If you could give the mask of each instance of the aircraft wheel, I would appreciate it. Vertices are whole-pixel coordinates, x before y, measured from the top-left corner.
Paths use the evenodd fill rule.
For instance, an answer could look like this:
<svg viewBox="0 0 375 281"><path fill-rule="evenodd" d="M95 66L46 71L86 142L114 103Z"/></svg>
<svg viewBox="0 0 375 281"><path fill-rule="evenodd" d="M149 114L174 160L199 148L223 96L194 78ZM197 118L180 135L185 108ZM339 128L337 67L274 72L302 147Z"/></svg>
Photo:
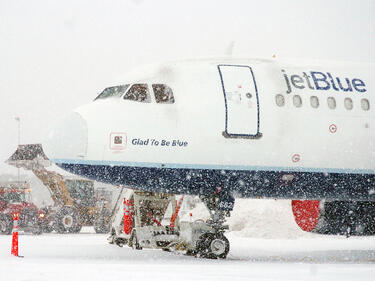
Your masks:
<svg viewBox="0 0 375 281"><path fill-rule="evenodd" d="M206 233L205 233L198 239L196 248L197 256L199 257L211 259L225 259L228 253L230 248L228 239L223 235L222 234Z"/></svg>

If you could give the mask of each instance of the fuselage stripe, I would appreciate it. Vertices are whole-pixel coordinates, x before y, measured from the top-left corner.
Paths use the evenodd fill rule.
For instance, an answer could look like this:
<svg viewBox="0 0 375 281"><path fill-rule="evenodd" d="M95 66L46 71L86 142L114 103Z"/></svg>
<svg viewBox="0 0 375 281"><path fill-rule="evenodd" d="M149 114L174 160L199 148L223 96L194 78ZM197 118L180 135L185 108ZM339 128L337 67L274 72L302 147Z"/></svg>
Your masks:
<svg viewBox="0 0 375 281"><path fill-rule="evenodd" d="M154 168L162 168L183 169L216 170L225 170L252 171L274 171L297 172L311 172L332 173L355 174L375 174L375 170L365 169L349 169L329 168L299 167L265 166L259 166L237 165L222 165L200 164L167 163L145 162L131 162L115 161L93 160L71 159L51 159L54 163L59 164L77 164L88 165L117 166L137 167Z"/></svg>

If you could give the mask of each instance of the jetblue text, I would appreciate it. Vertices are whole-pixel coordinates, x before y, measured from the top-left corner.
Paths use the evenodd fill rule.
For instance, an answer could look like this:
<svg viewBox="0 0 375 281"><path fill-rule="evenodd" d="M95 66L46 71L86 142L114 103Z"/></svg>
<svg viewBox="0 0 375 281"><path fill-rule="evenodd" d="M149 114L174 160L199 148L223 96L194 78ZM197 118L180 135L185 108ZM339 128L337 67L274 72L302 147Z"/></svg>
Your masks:
<svg viewBox="0 0 375 281"><path fill-rule="evenodd" d="M345 78L337 77L329 72L317 72L319 71L302 72L302 75L294 74L289 76L285 71L286 70L281 70L283 74L286 84L287 88L286 93L291 93L294 88L301 89L308 88L312 90L328 90L332 89L336 91L351 92L366 92L366 86L363 80L356 78Z"/></svg>

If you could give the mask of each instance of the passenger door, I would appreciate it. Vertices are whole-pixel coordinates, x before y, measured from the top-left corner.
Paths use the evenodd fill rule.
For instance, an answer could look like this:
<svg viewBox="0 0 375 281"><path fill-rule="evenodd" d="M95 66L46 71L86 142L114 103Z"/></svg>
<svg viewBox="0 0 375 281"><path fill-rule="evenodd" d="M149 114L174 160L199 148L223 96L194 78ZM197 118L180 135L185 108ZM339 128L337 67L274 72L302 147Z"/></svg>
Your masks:
<svg viewBox="0 0 375 281"><path fill-rule="evenodd" d="M244 65L218 65L225 102L225 132L223 132L224 137L233 138L257 138L261 137L261 133L259 131L260 122L259 117L259 99L254 75L251 67Z"/></svg>

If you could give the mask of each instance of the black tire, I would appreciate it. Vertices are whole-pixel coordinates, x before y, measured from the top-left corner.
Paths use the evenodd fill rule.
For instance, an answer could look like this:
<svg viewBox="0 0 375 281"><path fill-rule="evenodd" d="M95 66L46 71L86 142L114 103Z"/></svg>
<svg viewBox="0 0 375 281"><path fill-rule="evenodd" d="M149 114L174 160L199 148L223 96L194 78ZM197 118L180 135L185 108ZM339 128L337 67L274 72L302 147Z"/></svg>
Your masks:
<svg viewBox="0 0 375 281"><path fill-rule="evenodd" d="M5 214L1 214L0 217L0 234L4 235L8 235L12 233L13 223L9 215Z"/></svg>
<svg viewBox="0 0 375 281"><path fill-rule="evenodd" d="M198 257L200 257L210 259L225 259L228 253L230 248L228 239L223 235L222 234L206 233L202 235L201 235L197 242L196 247L196 252Z"/></svg>
<svg viewBox="0 0 375 281"><path fill-rule="evenodd" d="M128 244L128 240L124 238L115 238L114 240L114 244L115 244L120 247L122 247L127 244Z"/></svg>
<svg viewBox="0 0 375 281"><path fill-rule="evenodd" d="M79 224L70 231L67 232L74 233L80 233L80 232L82 228L82 224Z"/></svg>
<svg viewBox="0 0 375 281"><path fill-rule="evenodd" d="M133 230L130 238L128 242L129 247L130 247L136 250L142 250L142 248L139 243L137 238L136 231L137 230Z"/></svg>
<svg viewBox="0 0 375 281"><path fill-rule="evenodd" d="M197 255L196 251L192 250L187 250L185 254L185 255L190 256L196 256Z"/></svg>
<svg viewBox="0 0 375 281"><path fill-rule="evenodd" d="M54 230L58 233L79 233L82 227L78 213L76 209L72 207L66 206L65 206L56 212L54 220Z"/></svg>
<svg viewBox="0 0 375 281"><path fill-rule="evenodd" d="M44 224L42 227L42 232L45 233L51 233L53 231L53 227L49 225L45 226Z"/></svg>

